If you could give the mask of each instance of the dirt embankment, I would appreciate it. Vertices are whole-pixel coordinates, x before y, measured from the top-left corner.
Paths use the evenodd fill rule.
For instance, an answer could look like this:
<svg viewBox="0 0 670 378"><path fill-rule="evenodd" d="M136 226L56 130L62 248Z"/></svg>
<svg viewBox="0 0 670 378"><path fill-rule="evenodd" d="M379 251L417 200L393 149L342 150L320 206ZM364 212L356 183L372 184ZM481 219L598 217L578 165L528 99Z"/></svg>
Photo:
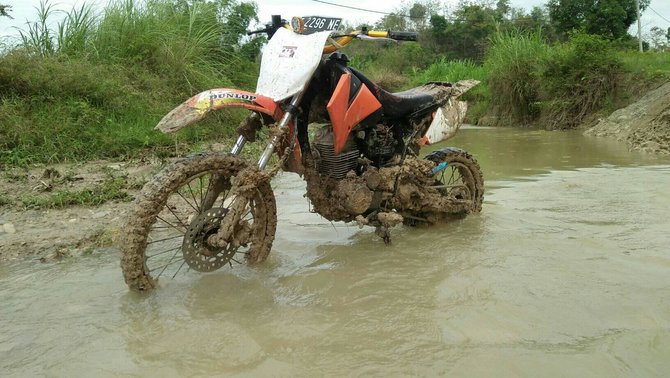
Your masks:
<svg viewBox="0 0 670 378"><path fill-rule="evenodd" d="M587 130L584 134L589 135L615 138L620 141L627 143L630 148L658 154L670 155L670 81L656 89L649 92L638 101L626 107L613 112L609 117L600 120L597 125Z"/></svg>

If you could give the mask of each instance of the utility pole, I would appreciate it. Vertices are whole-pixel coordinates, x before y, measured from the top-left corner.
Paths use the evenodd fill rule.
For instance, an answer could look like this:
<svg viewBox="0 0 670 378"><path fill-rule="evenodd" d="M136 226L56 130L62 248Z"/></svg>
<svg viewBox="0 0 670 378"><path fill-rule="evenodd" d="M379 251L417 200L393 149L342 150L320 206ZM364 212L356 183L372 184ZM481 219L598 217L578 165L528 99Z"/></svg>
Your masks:
<svg viewBox="0 0 670 378"><path fill-rule="evenodd" d="M637 23L638 33L638 37L639 51L643 53L643 48L641 32L641 26L640 11L639 0L636 0Z"/></svg>

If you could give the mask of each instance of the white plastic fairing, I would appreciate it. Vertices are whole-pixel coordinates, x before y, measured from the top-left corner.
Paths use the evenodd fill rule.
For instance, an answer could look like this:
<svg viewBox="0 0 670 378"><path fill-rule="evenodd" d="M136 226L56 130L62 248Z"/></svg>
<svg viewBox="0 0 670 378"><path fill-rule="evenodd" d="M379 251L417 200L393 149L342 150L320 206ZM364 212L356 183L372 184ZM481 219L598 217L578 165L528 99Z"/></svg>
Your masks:
<svg viewBox="0 0 670 378"><path fill-rule="evenodd" d="M260 73L257 85L256 93L279 101L287 98L304 89L319 64L326 41L331 32L325 31L307 35L301 35L284 28L279 28L263 50Z"/></svg>
<svg viewBox="0 0 670 378"><path fill-rule="evenodd" d="M433 120L425 136L427 140L428 144L433 144L453 137L461 126L462 120L467 110L467 103L463 101L458 101L450 98L443 106L437 109Z"/></svg>

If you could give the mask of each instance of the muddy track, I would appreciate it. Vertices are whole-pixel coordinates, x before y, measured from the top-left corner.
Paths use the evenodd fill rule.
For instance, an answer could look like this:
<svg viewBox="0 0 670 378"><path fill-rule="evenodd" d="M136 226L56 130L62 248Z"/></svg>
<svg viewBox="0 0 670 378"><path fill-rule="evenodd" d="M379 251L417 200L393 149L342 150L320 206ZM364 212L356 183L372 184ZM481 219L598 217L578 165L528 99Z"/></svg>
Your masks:
<svg viewBox="0 0 670 378"><path fill-rule="evenodd" d="M92 161L84 163L69 163L22 167L8 167L0 172L0 261L29 258L45 261L92 252L95 248L112 246L120 229L122 220L142 185L160 168L161 161L137 161L129 162Z"/></svg>

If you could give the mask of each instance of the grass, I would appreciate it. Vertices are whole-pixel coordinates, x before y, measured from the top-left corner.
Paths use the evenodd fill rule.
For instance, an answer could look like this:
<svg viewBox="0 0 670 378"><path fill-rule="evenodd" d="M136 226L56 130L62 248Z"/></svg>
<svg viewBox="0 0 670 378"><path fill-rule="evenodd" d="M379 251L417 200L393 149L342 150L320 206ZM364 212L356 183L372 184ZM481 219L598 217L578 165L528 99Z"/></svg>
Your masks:
<svg viewBox="0 0 670 378"><path fill-rule="evenodd" d="M472 79L479 80L480 84L468 91L461 99L469 102L469 105L466 122L475 123L487 113L490 100L490 91L488 86L487 75L485 68L470 61L449 61L442 59L428 66L425 70L415 70L412 80L413 85L420 85L432 81L441 81L456 82L460 80Z"/></svg>
<svg viewBox="0 0 670 378"><path fill-rule="evenodd" d="M503 122L521 125L529 124L539 114L536 104L539 98L538 87L539 76L537 69L545 58L548 50L548 45L544 42L540 33L524 33L516 31L495 33L491 40L491 45L487 53L484 64L484 68L487 73L487 81L490 92L492 109Z"/></svg>
<svg viewBox="0 0 670 378"><path fill-rule="evenodd" d="M660 52L648 51L641 53L634 51L620 51L616 54L622 62L627 71L632 75L639 79L648 80L666 80L670 79L670 52Z"/></svg>
<svg viewBox="0 0 670 378"><path fill-rule="evenodd" d="M21 33L23 45L0 56L0 165L22 165L96 159L123 159L148 153L168 156L183 152L187 146L209 140L231 137L242 116L239 112L222 112L207 119L197 127L188 128L176 135L166 136L152 129L160 118L178 104L202 90L218 87L250 88L255 81L257 63L242 58L246 46L238 39L244 29L238 27L253 17L239 13L246 7L234 1L213 3L197 2L190 4L165 0L147 1L124 0L111 2L99 16L86 6L73 9L53 30L49 27L53 9L48 2L39 6L37 20Z"/></svg>
<svg viewBox="0 0 670 378"><path fill-rule="evenodd" d="M14 203L10 197L4 194L0 194L0 207L13 205L13 203Z"/></svg>
<svg viewBox="0 0 670 378"><path fill-rule="evenodd" d="M23 194L17 201L24 207L28 209L56 209L74 205L91 207L100 205L111 200L126 201L131 201L133 198L125 190L127 186L124 178L116 178L110 177L100 184L90 189L90 188L73 191L68 189L64 189L47 195L38 195L31 193Z"/></svg>

